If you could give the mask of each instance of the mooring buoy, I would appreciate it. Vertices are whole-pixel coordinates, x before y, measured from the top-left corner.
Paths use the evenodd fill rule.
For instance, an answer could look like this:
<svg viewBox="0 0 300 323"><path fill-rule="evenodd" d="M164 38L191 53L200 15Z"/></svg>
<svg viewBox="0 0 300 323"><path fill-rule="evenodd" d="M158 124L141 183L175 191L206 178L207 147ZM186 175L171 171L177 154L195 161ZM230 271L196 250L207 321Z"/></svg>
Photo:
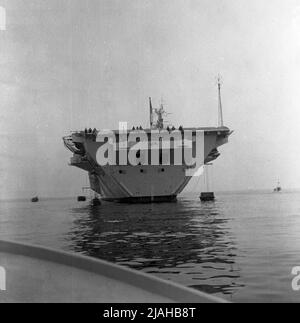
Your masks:
<svg viewBox="0 0 300 323"><path fill-rule="evenodd" d="M200 196L200 200L204 202L207 201L214 201L215 199L214 192L201 192Z"/></svg>

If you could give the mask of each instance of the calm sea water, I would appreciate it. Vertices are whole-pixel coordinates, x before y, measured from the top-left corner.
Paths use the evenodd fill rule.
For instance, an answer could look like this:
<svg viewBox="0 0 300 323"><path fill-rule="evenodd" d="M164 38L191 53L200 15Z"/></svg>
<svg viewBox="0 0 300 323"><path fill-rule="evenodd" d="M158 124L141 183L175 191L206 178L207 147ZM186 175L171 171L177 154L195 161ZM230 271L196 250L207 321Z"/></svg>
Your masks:
<svg viewBox="0 0 300 323"><path fill-rule="evenodd" d="M291 271L293 266L300 266L300 192L269 193L263 192L251 193L217 194L217 200L212 203L201 203L195 193L178 199L178 203L148 204L124 204L104 203L98 207L91 207L88 202L78 202L74 199L43 199L38 203L31 203L27 201L0 201L0 239L7 239L43 245L79 253L107 260L142 271L234 301L289 301L300 302L300 292L293 291L291 287L292 276Z"/></svg>

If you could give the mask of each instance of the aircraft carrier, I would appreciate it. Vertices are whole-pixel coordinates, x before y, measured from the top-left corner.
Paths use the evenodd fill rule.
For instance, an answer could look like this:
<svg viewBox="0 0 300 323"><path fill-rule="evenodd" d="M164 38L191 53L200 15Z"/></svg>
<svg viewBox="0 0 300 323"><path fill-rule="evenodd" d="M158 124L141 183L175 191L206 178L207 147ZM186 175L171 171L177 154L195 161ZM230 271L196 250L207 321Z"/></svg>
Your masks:
<svg viewBox="0 0 300 323"><path fill-rule="evenodd" d="M185 128L181 126L177 128L173 127L165 127L164 122L165 111L162 103L158 109L152 109L151 97L149 98L150 108L150 127L145 130L141 127L108 131L104 130L88 129L74 132L67 136L63 137L64 144L73 154L70 161L70 165L80 168L88 173L91 189L100 195L102 200L122 202L153 202L176 201L177 195L181 193L193 176L197 175L200 167L215 160L220 154L217 148L228 142L228 138L232 131L223 125L222 110L219 83L219 127L205 127ZM184 157L185 151L190 150L191 156L195 154L196 147L201 156L197 163L189 164ZM106 157L113 153L107 160L106 164L99 162L99 149L103 152L106 148ZM186 132L190 134L190 140L184 140ZM181 162L176 161L175 156L182 156ZM154 155L158 156L156 162L152 162ZM121 160L125 150L126 159ZM152 140L155 133L157 140ZM177 144L178 139L182 139L181 143ZM167 140L167 146L163 146ZM201 141L197 143L197 138Z"/></svg>

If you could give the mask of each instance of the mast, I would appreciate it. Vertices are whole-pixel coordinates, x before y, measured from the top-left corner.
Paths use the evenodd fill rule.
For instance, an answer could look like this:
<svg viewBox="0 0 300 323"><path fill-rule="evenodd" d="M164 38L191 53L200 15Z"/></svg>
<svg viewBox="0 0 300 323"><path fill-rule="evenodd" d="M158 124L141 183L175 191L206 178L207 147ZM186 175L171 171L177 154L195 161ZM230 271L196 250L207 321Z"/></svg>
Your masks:
<svg viewBox="0 0 300 323"><path fill-rule="evenodd" d="M153 126L153 110L152 106L151 97L149 97L149 101L150 115L150 130Z"/></svg>
<svg viewBox="0 0 300 323"><path fill-rule="evenodd" d="M219 75L217 82L218 82L218 127L223 127L223 115L222 110L221 93L221 80Z"/></svg>

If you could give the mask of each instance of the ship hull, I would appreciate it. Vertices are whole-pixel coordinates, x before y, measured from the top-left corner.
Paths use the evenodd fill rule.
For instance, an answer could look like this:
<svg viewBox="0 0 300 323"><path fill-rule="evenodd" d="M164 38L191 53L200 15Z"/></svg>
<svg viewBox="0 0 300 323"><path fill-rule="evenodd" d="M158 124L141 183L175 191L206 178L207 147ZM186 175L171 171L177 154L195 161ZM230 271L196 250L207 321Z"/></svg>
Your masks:
<svg viewBox="0 0 300 323"><path fill-rule="evenodd" d="M114 198L108 198L102 197L102 200L110 202L125 203L131 204L135 204L140 203L140 204L147 203L165 203L176 202L177 200L177 196L175 195L170 195L168 196L150 196L134 197Z"/></svg>
<svg viewBox="0 0 300 323"><path fill-rule="evenodd" d="M164 166L154 166L150 165L146 166L110 166L102 167L100 172L95 171L89 172L89 177L91 188L100 195L103 199L108 201L129 202L159 202L172 201L176 200L176 196L182 191L189 181L191 177L185 175L185 169L181 166L168 165Z"/></svg>

